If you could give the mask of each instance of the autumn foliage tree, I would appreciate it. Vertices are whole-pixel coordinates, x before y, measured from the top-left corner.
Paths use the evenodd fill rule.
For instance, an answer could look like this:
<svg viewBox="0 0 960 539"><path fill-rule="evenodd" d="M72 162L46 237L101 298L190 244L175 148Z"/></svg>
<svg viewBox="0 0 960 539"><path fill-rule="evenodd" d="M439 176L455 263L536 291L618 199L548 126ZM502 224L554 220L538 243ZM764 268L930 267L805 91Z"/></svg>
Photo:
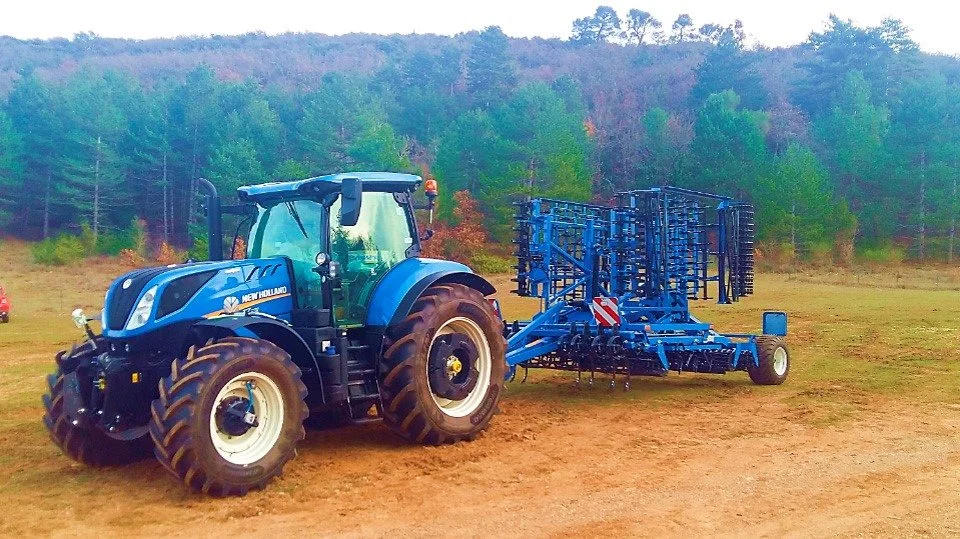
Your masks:
<svg viewBox="0 0 960 539"><path fill-rule="evenodd" d="M434 257L450 259L469 264L472 256L483 251L488 239L483 213L479 210L477 201L472 198L467 190L454 192L453 198L455 206L452 212L455 224L450 225L435 221L433 237L423 243L423 256Z"/></svg>

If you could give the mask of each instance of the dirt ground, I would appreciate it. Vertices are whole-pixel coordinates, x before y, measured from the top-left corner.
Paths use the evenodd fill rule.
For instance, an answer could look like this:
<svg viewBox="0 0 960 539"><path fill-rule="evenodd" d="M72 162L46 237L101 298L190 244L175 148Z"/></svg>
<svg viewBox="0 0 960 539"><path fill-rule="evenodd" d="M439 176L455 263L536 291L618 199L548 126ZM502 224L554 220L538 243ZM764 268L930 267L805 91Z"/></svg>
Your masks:
<svg viewBox="0 0 960 539"><path fill-rule="evenodd" d="M0 249L0 281L13 297L14 320L0 329L0 473L0 535L177 535L218 536L256 532L272 535L423 536L825 536L952 536L960 532L960 292L841 286L796 281L783 275L761 275L757 295L729 308L705 304L697 311L723 331L756 330L762 309L779 307L790 313L793 368L785 386L755 387L744 373L634 379L631 391L610 391L604 375L592 389L575 390L567 373L533 372L527 384L512 383L491 428L475 442L443 447L420 447L401 442L377 424L326 431L311 431L281 479L243 498L213 499L188 493L156 463L148 460L125 468L94 470L72 463L49 442L40 422L44 373L51 371L53 353L77 336L67 314L75 305L96 306L109 279L122 270L105 261L80 270L44 270L12 261L18 253L6 245ZM504 295L507 316L527 316L532 306ZM509 290L505 276L496 283Z"/></svg>

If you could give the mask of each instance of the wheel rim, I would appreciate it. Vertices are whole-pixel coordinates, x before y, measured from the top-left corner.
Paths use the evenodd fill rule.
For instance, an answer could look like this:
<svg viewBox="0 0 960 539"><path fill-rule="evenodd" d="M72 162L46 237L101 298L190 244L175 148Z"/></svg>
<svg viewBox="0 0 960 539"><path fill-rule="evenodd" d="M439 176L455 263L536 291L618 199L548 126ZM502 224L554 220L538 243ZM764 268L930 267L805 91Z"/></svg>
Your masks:
<svg viewBox="0 0 960 539"><path fill-rule="evenodd" d="M788 356L786 350L782 347L778 347L774 353L773 357L774 361L773 365L775 373L779 376L784 376L786 373L788 365Z"/></svg>
<svg viewBox="0 0 960 539"><path fill-rule="evenodd" d="M239 465L248 465L259 461L274 447L280 436L284 422L283 396L279 388L269 377L257 372L247 372L235 377L225 384L218 394L210 415L210 428L212 441L218 454L228 462ZM222 428L222 415L218 419L218 413L223 414L223 405L230 405L238 400L249 401L252 395L252 406L257 425L251 426L243 434L235 435Z"/></svg>
<svg viewBox="0 0 960 539"><path fill-rule="evenodd" d="M457 400L448 399L438 395L430 383L430 360L427 361L427 378L431 396L438 407L443 413L452 417L464 417L474 412L481 406L485 399L492 371L492 356L487 339L479 324L469 318L461 317L456 317L445 322L436 333L427 352L427 357L430 358L433 347L439 337L456 333L468 337L476 347L477 355L475 362L476 368L479 372L478 380L473 388L463 399Z"/></svg>

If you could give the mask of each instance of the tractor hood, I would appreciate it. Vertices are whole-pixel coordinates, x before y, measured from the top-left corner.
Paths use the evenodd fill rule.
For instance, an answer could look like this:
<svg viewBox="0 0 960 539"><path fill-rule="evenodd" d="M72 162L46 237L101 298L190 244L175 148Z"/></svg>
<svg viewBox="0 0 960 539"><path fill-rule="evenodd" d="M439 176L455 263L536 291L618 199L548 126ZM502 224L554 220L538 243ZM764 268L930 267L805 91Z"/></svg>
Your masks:
<svg viewBox="0 0 960 539"><path fill-rule="evenodd" d="M293 305L289 263L284 257L191 263L135 270L119 277L110 287L106 295L102 319L104 337L112 338L128 338L143 334L169 324L192 321L253 310L283 318L289 318Z"/></svg>

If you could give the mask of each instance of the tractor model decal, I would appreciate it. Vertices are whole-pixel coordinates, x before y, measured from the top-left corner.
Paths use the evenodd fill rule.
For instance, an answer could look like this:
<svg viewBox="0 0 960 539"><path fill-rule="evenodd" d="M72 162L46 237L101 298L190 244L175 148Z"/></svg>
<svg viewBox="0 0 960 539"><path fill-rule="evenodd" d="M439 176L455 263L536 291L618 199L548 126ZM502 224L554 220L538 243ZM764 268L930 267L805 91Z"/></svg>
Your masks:
<svg viewBox="0 0 960 539"><path fill-rule="evenodd" d="M244 294L239 300L236 296L229 296L223 300L223 309L206 314L204 318L214 318L220 316L233 314L245 311L254 306L270 301L283 298L291 297L287 287L283 286Z"/></svg>
<svg viewBox="0 0 960 539"><path fill-rule="evenodd" d="M246 294L242 296L241 303L248 303L259 299L270 298L275 296L284 295L288 293L287 287L283 286L280 287L272 288Z"/></svg>

